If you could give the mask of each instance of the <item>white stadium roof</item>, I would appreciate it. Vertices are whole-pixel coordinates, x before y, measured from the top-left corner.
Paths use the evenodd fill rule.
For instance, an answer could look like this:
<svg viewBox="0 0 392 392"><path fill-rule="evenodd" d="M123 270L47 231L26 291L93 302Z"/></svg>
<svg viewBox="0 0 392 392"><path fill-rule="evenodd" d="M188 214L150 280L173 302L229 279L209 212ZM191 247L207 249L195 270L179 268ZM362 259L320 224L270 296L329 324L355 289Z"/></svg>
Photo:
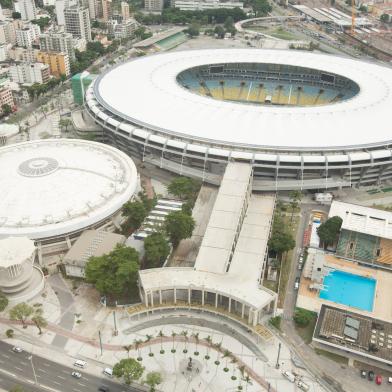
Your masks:
<svg viewBox="0 0 392 392"><path fill-rule="evenodd" d="M39 239L61 235L80 230L103 220L118 211L134 194L137 184L137 170L131 158L115 148L97 142L67 139L49 139L22 143L0 148L0 238L10 236L26 236L32 239Z"/></svg>
<svg viewBox="0 0 392 392"><path fill-rule="evenodd" d="M315 149L330 149L342 147L354 148L360 146L381 145L391 140L390 115L392 104L392 69L369 63L341 57L295 51L244 49L215 49L168 53L144 57L120 65L108 71L97 79L94 86L96 99L112 113L147 128L193 140L213 141L225 145L242 145L278 148ZM360 88L360 92L353 98L321 106L294 107L284 106L268 106L222 101L192 93L177 82L175 77L182 71L200 65L229 63L254 62L297 66L317 69L324 72L338 74L356 82Z"/></svg>

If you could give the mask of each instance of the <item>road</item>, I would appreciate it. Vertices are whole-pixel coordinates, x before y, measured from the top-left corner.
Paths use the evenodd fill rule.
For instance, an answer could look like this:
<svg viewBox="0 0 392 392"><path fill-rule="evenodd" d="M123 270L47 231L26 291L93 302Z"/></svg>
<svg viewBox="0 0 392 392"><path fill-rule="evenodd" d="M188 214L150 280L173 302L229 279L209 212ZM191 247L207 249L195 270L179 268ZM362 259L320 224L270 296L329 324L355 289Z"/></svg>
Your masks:
<svg viewBox="0 0 392 392"><path fill-rule="evenodd" d="M26 352L18 353L13 353L11 345L0 341L0 387L8 389L17 385L27 387L26 391L37 392L48 392L50 387L51 392L55 390L61 392L96 392L99 386L104 385L108 386L111 392L137 392L145 389L128 388L124 385L112 381L105 376L99 377L88 374L88 375L83 374L84 369L73 369L48 360L44 358ZM71 373L74 370L78 370L83 375L81 379L72 378ZM39 385L35 385L35 376Z"/></svg>

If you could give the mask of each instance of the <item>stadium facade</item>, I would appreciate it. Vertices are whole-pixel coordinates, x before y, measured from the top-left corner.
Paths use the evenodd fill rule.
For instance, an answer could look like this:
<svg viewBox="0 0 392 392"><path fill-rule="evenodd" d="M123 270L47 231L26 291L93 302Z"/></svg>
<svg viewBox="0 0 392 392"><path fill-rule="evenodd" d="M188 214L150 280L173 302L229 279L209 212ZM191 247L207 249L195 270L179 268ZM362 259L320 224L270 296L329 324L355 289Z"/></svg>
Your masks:
<svg viewBox="0 0 392 392"><path fill-rule="evenodd" d="M124 203L132 198L138 187L138 177L136 167L131 158L122 152L108 145L89 141L66 139L48 139L11 145L0 148L0 176L2 180L0 186L0 239L11 237L26 237L36 242L40 263L43 255L57 254L68 250L85 229L91 228L111 231L121 223L121 209Z"/></svg>
<svg viewBox="0 0 392 392"><path fill-rule="evenodd" d="M103 127L105 141L134 156L175 173L196 177L213 184L219 184L228 161L249 162L253 167L253 190L327 189L376 184L392 177L392 164L390 112L392 105L392 69L369 63L340 57L296 51L241 49L213 49L161 54L145 57L119 65L98 77L89 87L86 93L86 108L96 123Z"/></svg>

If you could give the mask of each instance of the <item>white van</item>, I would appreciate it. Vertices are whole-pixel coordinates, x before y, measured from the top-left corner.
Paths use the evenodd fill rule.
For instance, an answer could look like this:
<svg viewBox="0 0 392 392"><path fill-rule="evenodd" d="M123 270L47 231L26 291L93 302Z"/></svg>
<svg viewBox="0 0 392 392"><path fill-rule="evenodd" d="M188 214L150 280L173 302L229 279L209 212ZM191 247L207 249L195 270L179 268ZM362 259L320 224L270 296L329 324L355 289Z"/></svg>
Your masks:
<svg viewBox="0 0 392 392"><path fill-rule="evenodd" d="M283 370L282 375L285 377L291 382L293 383L295 382L295 378L294 374L289 371L284 371Z"/></svg>
<svg viewBox="0 0 392 392"><path fill-rule="evenodd" d="M74 366L81 368L85 368L87 364L88 363L82 360L77 360L74 362Z"/></svg>
<svg viewBox="0 0 392 392"><path fill-rule="evenodd" d="M113 369L108 367L103 370L103 374L107 375L105 376L112 377L113 375Z"/></svg>
<svg viewBox="0 0 392 392"><path fill-rule="evenodd" d="M309 391L310 388L309 385L305 384L303 381L299 381L298 380L297 385L301 390L306 392Z"/></svg>

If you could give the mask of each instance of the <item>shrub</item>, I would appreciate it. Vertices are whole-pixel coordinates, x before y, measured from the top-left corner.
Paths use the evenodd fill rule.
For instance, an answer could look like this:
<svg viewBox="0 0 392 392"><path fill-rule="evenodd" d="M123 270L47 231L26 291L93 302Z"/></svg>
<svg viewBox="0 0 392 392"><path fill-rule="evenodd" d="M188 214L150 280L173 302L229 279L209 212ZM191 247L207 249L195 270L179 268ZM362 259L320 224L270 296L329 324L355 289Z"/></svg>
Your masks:
<svg viewBox="0 0 392 392"><path fill-rule="evenodd" d="M301 327L305 327L309 325L310 321L314 318L315 313L308 310L300 308L297 308L294 315L293 319L297 326Z"/></svg>

